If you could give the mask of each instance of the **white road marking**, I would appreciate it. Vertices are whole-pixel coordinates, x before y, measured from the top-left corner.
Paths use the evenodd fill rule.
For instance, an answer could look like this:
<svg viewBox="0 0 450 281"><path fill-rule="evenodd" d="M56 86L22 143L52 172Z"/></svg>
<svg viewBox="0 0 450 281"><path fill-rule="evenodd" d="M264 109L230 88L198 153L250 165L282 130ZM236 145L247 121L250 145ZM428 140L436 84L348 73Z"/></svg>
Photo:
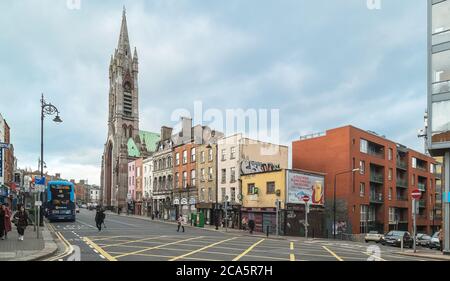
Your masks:
<svg viewBox="0 0 450 281"><path fill-rule="evenodd" d="M102 255L99 256L103 259L104 259L106 258Z"/></svg>

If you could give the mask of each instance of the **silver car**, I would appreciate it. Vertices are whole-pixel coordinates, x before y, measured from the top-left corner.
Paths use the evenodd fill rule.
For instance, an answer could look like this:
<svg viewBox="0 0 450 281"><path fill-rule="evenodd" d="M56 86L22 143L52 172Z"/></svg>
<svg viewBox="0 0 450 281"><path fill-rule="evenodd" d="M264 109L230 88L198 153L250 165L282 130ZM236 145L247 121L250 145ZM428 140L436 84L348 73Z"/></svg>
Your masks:
<svg viewBox="0 0 450 281"><path fill-rule="evenodd" d="M372 241L373 242L379 243L384 235L380 234L376 231L371 231L365 235L365 242L368 243Z"/></svg>

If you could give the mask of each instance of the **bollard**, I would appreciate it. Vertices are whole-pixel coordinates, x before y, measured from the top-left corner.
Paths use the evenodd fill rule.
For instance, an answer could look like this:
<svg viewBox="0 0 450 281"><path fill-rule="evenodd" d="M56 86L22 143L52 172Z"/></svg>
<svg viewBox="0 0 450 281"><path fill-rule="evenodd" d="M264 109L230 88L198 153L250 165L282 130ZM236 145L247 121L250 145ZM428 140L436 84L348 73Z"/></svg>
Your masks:
<svg viewBox="0 0 450 281"><path fill-rule="evenodd" d="M268 225L266 229L268 230L266 230L267 234L267 237L269 237L269 227Z"/></svg>
<svg viewBox="0 0 450 281"><path fill-rule="evenodd" d="M405 240L401 239L401 252L405 251L404 250L404 241Z"/></svg>

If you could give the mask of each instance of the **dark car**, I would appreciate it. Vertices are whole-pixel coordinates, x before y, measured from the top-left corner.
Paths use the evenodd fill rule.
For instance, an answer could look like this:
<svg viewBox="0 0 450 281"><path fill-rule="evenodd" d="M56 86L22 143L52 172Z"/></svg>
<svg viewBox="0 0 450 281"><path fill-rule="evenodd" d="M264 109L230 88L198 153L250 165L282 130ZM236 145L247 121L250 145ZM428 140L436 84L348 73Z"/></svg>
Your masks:
<svg viewBox="0 0 450 281"><path fill-rule="evenodd" d="M431 240L431 236L430 236L426 234L417 234L416 237L416 245L424 247L429 247Z"/></svg>
<svg viewBox="0 0 450 281"><path fill-rule="evenodd" d="M414 241L409 232L405 231L390 231L382 238L381 243L383 245L390 245L392 246L401 247L402 240L403 238L403 246L406 247L413 248Z"/></svg>

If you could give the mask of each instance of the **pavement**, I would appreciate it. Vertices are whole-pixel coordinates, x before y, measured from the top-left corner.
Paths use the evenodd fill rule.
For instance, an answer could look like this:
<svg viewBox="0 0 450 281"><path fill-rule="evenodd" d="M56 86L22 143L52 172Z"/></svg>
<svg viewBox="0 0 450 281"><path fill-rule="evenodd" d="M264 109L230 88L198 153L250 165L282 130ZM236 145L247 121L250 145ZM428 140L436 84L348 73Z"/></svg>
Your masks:
<svg viewBox="0 0 450 281"><path fill-rule="evenodd" d="M58 248L49 230L45 227L40 227L40 237L38 240L36 232L32 226L27 227L24 237L24 241L18 241L18 234L15 226L14 225L12 231L8 233L8 240L0 240L0 261L33 261L42 259L52 255L58 250Z"/></svg>
<svg viewBox="0 0 450 281"><path fill-rule="evenodd" d="M427 258L437 260L446 261L450 261L450 255L445 255L442 253L438 251L431 250L425 249L418 249L415 254L413 250L408 250L401 252L397 252L397 254L405 256L415 257L422 258Z"/></svg>
<svg viewBox="0 0 450 281"><path fill-rule="evenodd" d="M153 221L149 218L107 213L105 223L106 227L100 231L96 229L94 220L96 212L81 209L75 222L66 222L52 223L50 228L62 238L74 250L67 255L59 256L58 260L103 261L423 261L438 260L430 257L407 256L397 254L398 248L373 244L345 241L337 241L322 239L311 239L307 240L297 237L285 237L281 239L268 239L262 235L250 235L221 230L217 231L210 226L205 229L187 226L185 232L177 232L176 222L169 222Z"/></svg>

